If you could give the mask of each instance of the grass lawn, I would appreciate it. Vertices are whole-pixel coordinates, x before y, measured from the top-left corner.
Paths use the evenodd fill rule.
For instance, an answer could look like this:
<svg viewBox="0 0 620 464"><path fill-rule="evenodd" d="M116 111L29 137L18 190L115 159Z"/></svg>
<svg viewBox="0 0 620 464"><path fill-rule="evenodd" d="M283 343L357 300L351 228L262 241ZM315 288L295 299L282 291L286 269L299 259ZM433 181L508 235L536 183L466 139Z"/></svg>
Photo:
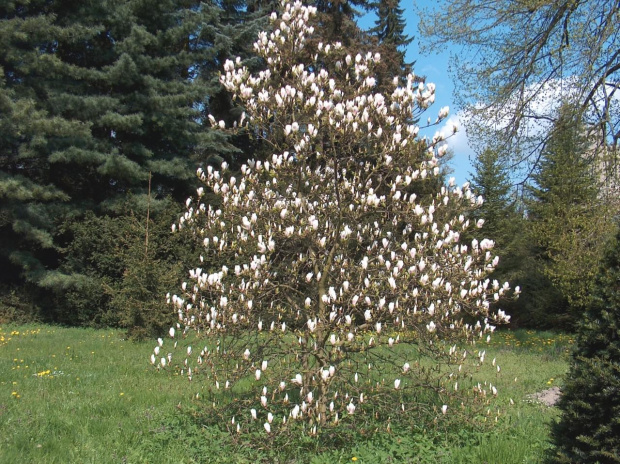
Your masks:
<svg viewBox="0 0 620 464"><path fill-rule="evenodd" d="M278 458L277 450L270 452L237 444L228 434L201 425L191 413L199 404L195 398L202 392L200 383L177 378L173 373L155 371L148 360L155 342L136 343L124 340L122 331L98 330L29 325L25 326L0 326L0 463L113 463L272 462ZM287 460L295 462L330 463L346 462L369 463L392 462L430 463L538 463L548 445L548 424L557 414L556 409L532 402L527 396L560 383L568 368L567 354L573 340L568 335L523 331L505 331L496 335L486 348L488 360L496 357L502 369L494 383L501 392L498 400L502 413L492 428L482 431L443 432L434 430L383 433L352 443L343 449L305 451Z"/></svg>

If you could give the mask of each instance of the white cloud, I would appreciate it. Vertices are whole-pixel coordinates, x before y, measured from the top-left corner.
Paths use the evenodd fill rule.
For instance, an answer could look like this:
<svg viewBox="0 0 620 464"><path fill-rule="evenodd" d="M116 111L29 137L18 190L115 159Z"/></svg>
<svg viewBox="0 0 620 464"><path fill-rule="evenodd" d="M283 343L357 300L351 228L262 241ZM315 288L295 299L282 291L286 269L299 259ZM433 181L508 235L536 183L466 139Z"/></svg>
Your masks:
<svg viewBox="0 0 620 464"><path fill-rule="evenodd" d="M571 92L569 82L550 81L541 85L531 85L526 92L530 101L528 107L526 120L522 127L525 133L535 137L546 132L549 128L550 122L562 102ZM471 161L476 158L476 153L469 142L467 132L465 128L471 116L463 109L447 119L440 132L447 138L447 142L454 155L450 162L456 182L461 184L471 177L470 173L474 171ZM510 117L516 106L516 102L510 102L502 110L489 108L482 114L476 115L477 122L486 124L490 128L501 131L506 128L512 122ZM450 136L455 125L459 128L457 133ZM483 105L474 105L480 110Z"/></svg>
<svg viewBox="0 0 620 464"><path fill-rule="evenodd" d="M447 138L448 145L453 153L453 156L449 163L453 171L451 176L455 177L456 182L460 184L464 183L469 177L473 169L471 162L475 155L474 151L470 146L464 126L465 116L464 112L460 112L455 115L449 117L446 121L440 132ZM456 133L452 133L455 126L458 129Z"/></svg>

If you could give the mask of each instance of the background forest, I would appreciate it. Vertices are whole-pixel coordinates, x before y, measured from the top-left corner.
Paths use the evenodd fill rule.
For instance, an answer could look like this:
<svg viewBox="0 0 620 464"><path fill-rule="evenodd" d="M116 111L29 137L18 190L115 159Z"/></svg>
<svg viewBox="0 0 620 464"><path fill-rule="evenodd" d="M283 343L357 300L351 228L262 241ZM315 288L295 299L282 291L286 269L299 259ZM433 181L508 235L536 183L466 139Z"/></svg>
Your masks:
<svg viewBox="0 0 620 464"><path fill-rule="evenodd" d="M217 80L225 60L239 56L251 70L263 66L250 47L258 31L268 26L267 18L278 2L245 1L108 1L10 1L0 7L0 266L0 319L18 321L36 320L73 325L125 327L133 336L155 336L169 325L171 313L162 296L175 289L198 252L189 236L171 235L169 229L196 185L195 168L226 162L235 169L248 159L270 156L265 147L246 136L233 136L211 127L205 115L211 114L231 125L241 114ZM572 329L583 308L604 244L613 232L613 218L617 213L617 183L612 182L616 155L610 140L601 145L574 103L567 100L554 118L525 180L515 185L516 158L523 155L506 131L488 131L479 137L481 148L470 177L473 187L487 202L473 215L485 219L484 234L495 241L501 261L494 277L522 287L522 297L508 307L514 326ZM315 2L320 14L320 33L326 41L339 40L352 52L377 46L383 57L377 87L411 71L413 64L405 62L405 50L414 39L404 34L403 10L396 1L377 2L359 1ZM355 23L361 12L375 12L376 26L362 31ZM426 42L447 38L426 26ZM543 4L534 14L549 15L552 7ZM475 2L455 2L454 7L475 7ZM450 169L444 164L445 183Z"/></svg>
<svg viewBox="0 0 620 464"><path fill-rule="evenodd" d="M251 45L278 2L252 1L113 1L9 2L0 7L0 134L0 259L1 279L0 319L17 321L36 320L74 325L123 327L136 336L155 336L172 322L163 297L177 286L197 252L189 236L171 236L170 227L197 186L196 168L226 162L235 169L249 158L261 159L266 151L246 136L233 137L210 127L206 114L231 124L242 114L217 81L225 60L240 57L252 70L262 67ZM383 74L385 81L409 70L400 47L408 43L398 11L364 1L317 3L324 40L339 39L351 50L378 45L385 56ZM355 25L358 9L378 9L381 19L372 31L363 32Z"/></svg>

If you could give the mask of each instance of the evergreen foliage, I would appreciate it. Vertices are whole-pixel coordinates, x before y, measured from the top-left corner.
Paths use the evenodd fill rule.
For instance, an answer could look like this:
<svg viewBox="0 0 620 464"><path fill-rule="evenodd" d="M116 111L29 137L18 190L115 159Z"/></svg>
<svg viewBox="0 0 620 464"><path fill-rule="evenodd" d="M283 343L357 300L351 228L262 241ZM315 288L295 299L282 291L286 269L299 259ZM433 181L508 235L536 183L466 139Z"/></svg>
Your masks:
<svg viewBox="0 0 620 464"><path fill-rule="evenodd" d="M401 76L407 76L412 70L413 63L407 63L405 59L406 47L413 41L413 37L407 36L404 31L406 23L403 17L404 9L399 7L399 0L385 0L371 4L377 13L377 19L375 23L375 27L369 30L370 34L378 40L378 48L381 54L384 70L379 69L379 86L381 87L384 82L380 81L391 81L394 77Z"/></svg>
<svg viewBox="0 0 620 464"><path fill-rule="evenodd" d="M518 300L502 302L503 306L511 315L511 324L527 325L533 321L528 302L534 283L529 280L532 270L531 266L524 265L529 259L527 240L522 233L525 224L525 220L509 176L508 159L495 150L487 148L473 162L474 171L471 175L471 184L474 192L484 198L484 203L471 214L475 221L484 220L482 229L486 235L495 242L495 250L500 259L498 265L490 278L500 281L508 281L524 290Z"/></svg>
<svg viewBox="0 0 620 464"><path fill-rule="evenodd" d="M345 49L355 53L359 52L359 47L363 35L356 23L355 19L361 15L360 9L367 11L372 8L372 2L369 0L315 0L306 3L316 6L318 13L318 31L321 39L325 42L341 42Z"/></svg>
<svg viewBox="0 0 620 464"><path fill-rule="evenodd" d="M19 319L34 317L71 324L139 324L126 319L125 309L162 298L163 274L153 278L153 286L138 284L136 288L151 289L122 302L117 290L121 282L127 283L125 296L132 292L128 285L131 276L145 280L149 267L167 251L173 256L184 254L155 239L152 244L153 257L141 261L139 224L143 224L149 200L152 220L167 230L159 211L171 209L170 200L183 201L193 189L192 177L197 166L218 165L225 159L234 170L250 158L261 159L272 154L261 139L205 128L207 113L233 127L245 108L236 106L218 81L221 64L238 56L251 71L265 67L250 46L259 30L268 30L267 18L280 2L272 0L227 0L219 2L201 2L192 0L32 1L16 1L0 5L0 251L0 266L6 271L2 288L2 314ZM323 41L338 37L359 52L364 37L354 22L358 7L369 8L367 1L315 2L322 14ZM152 175L151 195L146 192Z"/></svg>
<svg viewBox="0 0 620 464"><path fill-rule="evenodd" d="M96 215L90 212L77 220L64 224L63 231L69 238L65 254L66 258L59 269L63 274L80 276L79 284L51 294L50 305L45 312L48 318L54 321L69 324L122 327L128 330L129 336L137 338L159 336L176 317L165 304L165 294L175 288L176 284L186 273L183 267L199 258L186 233L170 234L170 225L181 209L177 203L169 199L159 203L157 211L150 211L149 217L133 210L131 200L126 201L127 213L121 216Z"/></svg>
<svg viewBox="0 0 620 464"><path fill-rule="evenodd" d="M505 244L515 235L506 229L507 225L512 222L517 213L514 198L511 194L512 190L511 183L505 161L498 152L491 149L485 149L473 162L474 172L471 176L471 185L476 193L483 196L486 201L474 212L474 217L485 221L484 227L488 234L495 240L497 245Z"/></svg>
<svg viewBox="0 0 620 464"><path fill-rule="evenodd" d="M565 105L561 110L551 138L542 154L539 164L532 176L534 183L528 190L529 197L527 201L529 232L530 239L535 248L534 252L542 272L553 284L567 303L572 313L567 321L570 326L578 317L590 291L602 250L609 236L611 221L606 206L599 198L599 191L591 156L587 155L589 147L579 116ZM555 311L552 306L548 311Z"/></svg>
<svg viewBox="0 0 620 464"><path fill-rule="evenodd" d="M579 325L579 336L573 356L573 363L567 378L559 404L562 414L559 422L554 425L553 438L556 448L549 461L556 463L598 463L603 464L620 463L620 232L615 239L611 244L596 279L592 295L583 318Z"/></svg>
<svg viewBox="0 0 620 464"><path fill-rule="evenodd" d="M483 231L495 242L495 248L500 259L499 263L491 278L500 281L508 281L522 289L519 299L502 302L503 306L512 317L511 322L512 326L521 326L543 328L554 328L563 324L562 316L567 313L567 305L563 296L544 273L535 255L536 249L532 246L530 237L524 232L528 227L528 219L524 217L523 204L512 184L509 174L509 159L493 149L487 148L472 162L475 170L471 178L472 187L477 194L482 195L485 201L472 215L475 220L484 219Z"/></svg>
<svg viewBox="0 0 620 464"><path fill-rule="evenodd" d="M219 156L232 158L240 151L229 143L227 134L203 127L204 113L211 112L230 118L231 105L218 105L218 95L224 95L215 77L222 61L235 51L249 48L245 30L258 27L244 17L242 2L205 3L185 0L25 1L4 2L0 9L0 266L5 270L7 289L28 285L41 289L43 304L49 303L49 291L62 299L55 302L66 310L81 301L81 308L64 322L86 322L94 311L106 312L93 298L99 293L91 287L93 274L115 280L117 269L101 269L102 263L92 261L89 268L72 266L71 259L76 247L100 249L103 245L96 233L85 236L82 244L72 243L76 225L94 220L91 212L103 220L129 221L128 208L142 217L146 214L148 180L152 174L152 209L169 196L180 202L188 195L196 166ZM221 21L235 22L230 28ZM93 284L100 289L104 281Z"/></svg>

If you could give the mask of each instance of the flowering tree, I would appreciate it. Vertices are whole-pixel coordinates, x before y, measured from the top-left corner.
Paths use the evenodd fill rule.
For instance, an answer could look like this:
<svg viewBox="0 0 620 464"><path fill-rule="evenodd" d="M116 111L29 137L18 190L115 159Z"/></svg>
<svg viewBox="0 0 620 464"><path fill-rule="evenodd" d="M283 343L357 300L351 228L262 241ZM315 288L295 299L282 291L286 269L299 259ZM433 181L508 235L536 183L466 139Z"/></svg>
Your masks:
<svg viewBox="0 0 620 464"><path fill-rule="evenodd" d="M254 49L267 62L267 68L254 76L239 62L226 62L221 81L247 111L238 126L269 143L274 153L270 161L248 163L237 173L209 168L197 171L201 180L220 198L217 206L199 203L206 190L199 188L197 200L188 199L188 210L174 228L191 227L204 243L206 261L225 263L217 270L192 269L182 295L169 298L178 309L179 325L169 333L175 339L194 330L206 335L204 349L188 348L180 367L190 380L204 374L211 389L231 392L228 396L213 394L215 402L235 398L215 408L225 412L232 430L241 432L261 428L271 435L300 426L309 434L369 415L388 419L403 411L409 415L421 406L414 401L422 386L433 390L437 401L436 414L447 413L449 392L456 391L467 351L459 347L483 337L508 316L490 313L488 300L502 295L509 288L484 279L498 261L490 253L493 243L487 240L460 243L460 234L474 225L462 214L477 203L467 186L440 187L430 198L417 197L414 185L439 174L438 159L446 150L440 134L431 141L417 140L418 126L411 124L434 101L434 85L396 79L390 96L374 92L373 68L381 57L372 53L347 56L338 43L311 45L313 8L282 1L282 15L272 14L273 33L261 32ZM151 359L154 364L165 368L173 358L160 357L162 340ZM489 384L475 388L478 395L497 393ZM447 108L440 110L436 123L448 116ZM478 365L485 357L479 350L473 361ZM441 363L455 368L451 370L436 367Z"/></svg>

